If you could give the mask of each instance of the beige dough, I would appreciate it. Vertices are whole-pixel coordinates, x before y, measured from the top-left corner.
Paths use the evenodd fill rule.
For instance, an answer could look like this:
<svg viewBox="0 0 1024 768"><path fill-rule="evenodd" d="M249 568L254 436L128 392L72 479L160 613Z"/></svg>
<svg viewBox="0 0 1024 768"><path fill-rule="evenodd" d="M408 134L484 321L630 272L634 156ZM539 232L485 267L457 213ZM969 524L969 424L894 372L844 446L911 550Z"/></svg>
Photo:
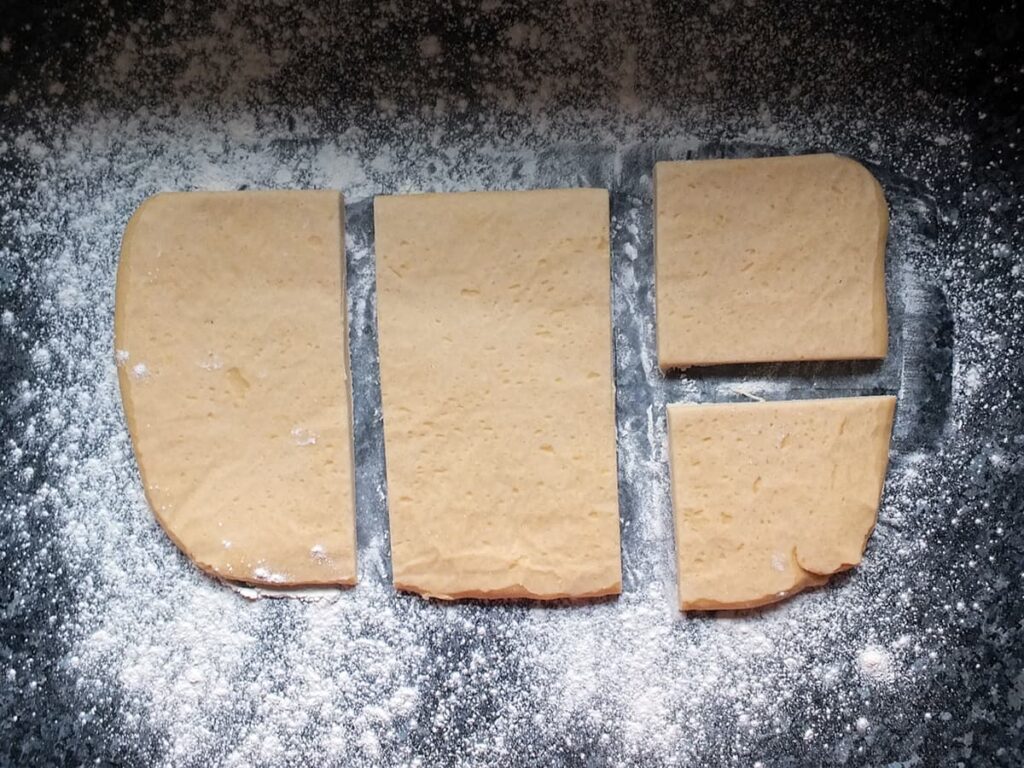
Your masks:
<svg viewBox="0 0 1024 768"><path fill-rule="evenodd" d="M621 585L610 310L609 205L606 190L575 190L414 195L376 198L375 209L379 333L393 573L397 588L440 598L497 597L557 598L618 594Z"/></svg>
<svg viewBox="0 0 1024 768"><path fill-rule="evenodd" d="M876 520L886 468L896 398L884 396L755 403L700 405L677 404L668 407L680 605L683 610L735 609L764 605L828 580L828 576L858 564Z"/></svg>
<svg viewBox="0 0 1024 768"><path fill-rule="evenodd" d="M880 185L862 165L832 154L759 159L665 162L656 164L656 208L657 332L659 363L664 368L750 362L880 358L886 355L887 335L884 258L888 226L887 206Z"/></svg>
<svg viewBox="0 0 1024 768"><path fill-rule="evenodd" d="M124 236L117 283L115 333L120 385L128 424L148 501L169 536L200 568L225 579L264 585L350 584L355 582L354 502L347 350L341 196L334 191L165 193L146 200L131 219Z"/></svg>

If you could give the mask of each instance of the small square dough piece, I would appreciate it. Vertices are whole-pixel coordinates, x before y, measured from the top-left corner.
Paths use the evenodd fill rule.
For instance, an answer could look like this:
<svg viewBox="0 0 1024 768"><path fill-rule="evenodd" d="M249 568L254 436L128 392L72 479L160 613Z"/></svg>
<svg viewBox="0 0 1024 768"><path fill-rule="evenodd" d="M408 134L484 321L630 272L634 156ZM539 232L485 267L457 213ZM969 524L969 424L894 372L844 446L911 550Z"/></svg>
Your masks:
<svg viewBox="0 0 1024 768"><path fill-rule="evenodd" d="M171 192L147 199L131 218L124 235L117 279L115 333L120 385L127 421L148 501L168 535L200 568L224 579L273 586L352 584L356 577L353 479L341 195L330 191Z"/></svg>
<svg viewBox="0 0 1024 768"><path fill-rule="evenodd" d="M777 402L669 406L668 410L680 606L682 610L740 609L764 605L826 581L830 575L858 564L875 523L886 472L895 403L895 397L883 396Z"/></svg>
<svg viewBox="0 0 1024 768"><path fill-rule="evenodd" d="M609 199L602 189L377 196L375 210L379 334L393 574L397 588L439 598L563 598L614 594L621 588L610 304Z"/></svg>
<svg viewBox="0 0 1024 768"><path fill-rule="evenodd" d="M889 216L882 189L871 173L856 161L830 154L756 159L661 162L655 168L656 309L659 364L663 368L754 362L883 358L888 350L884 263Z"/></svg>

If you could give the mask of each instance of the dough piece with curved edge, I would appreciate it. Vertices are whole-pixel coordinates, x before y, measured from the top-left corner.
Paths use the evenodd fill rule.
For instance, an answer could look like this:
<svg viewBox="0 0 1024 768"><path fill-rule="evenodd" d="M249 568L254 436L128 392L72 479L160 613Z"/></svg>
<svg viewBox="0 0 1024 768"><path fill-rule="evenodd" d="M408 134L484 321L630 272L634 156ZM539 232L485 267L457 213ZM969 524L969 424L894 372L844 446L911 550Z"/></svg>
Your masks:
<svg viewBox="0 0 1024 768"><path fill-rule="evenodd" d="M864 166L847 158L824 154L787 157L657 163L655 171L656 304L658 357L662 368L738 363L883 358L887 350L887 318L884 265L889 213L880 184Z"/></svg>
<svg viewBox="0 0 1024 768"><path fill-rule="evenodd" d="M610 299L609 200L606 190L567 189L520 192L485 192L376 197L375 210L379 334L393 574L397 588L439 598L521 598L548 599L616 594L621 588Z"/></svg>
<svg viewBox="0 0 1024 768"><path fill-rule="evenodd" d="M682 610L743 609L767 604L827 581L829 576L858 564L875 523L886 472L896 398L880 396L774 402L669 406L668 411L680 606Z"/></svg>
<svg viewBox="0 0 1024 768"><path fill-rule="evenodd" d="M169 537L203 570L227 580L275 586L351 584L355 581L354 501L341 195L330 191L167 192L144 201L125 229L117 278L115 340L125 414L148 501Z"/></svg>

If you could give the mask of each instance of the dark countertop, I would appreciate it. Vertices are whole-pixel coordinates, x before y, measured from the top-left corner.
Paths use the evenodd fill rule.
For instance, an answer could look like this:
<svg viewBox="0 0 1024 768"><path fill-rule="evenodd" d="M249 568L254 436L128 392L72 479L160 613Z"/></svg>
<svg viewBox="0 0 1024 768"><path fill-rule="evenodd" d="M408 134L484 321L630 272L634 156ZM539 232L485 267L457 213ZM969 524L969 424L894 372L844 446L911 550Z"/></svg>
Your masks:
<svg viewBox="0 0 1024 768"><path fill-rule="evenodd" d="M232 764L223 745L177 755L165 730L147 725L129 694L80 671L73 644L93 630L90 594L108 589L69 554L61 499L73 477L65 462L69 422L81 429L73 462L94 462L123 437L88 429L88 402L46 397L72 391L72 376L99 381L106 375L39 348L58 329L72 351L106 343L109 319L83 311L81 323L52 314L52 304L105 305L109 295L66 298L42 265L111 262L111 235L70 234L84 217L81 189L102 189L144 172L145 160L120 145L113 126L106 168L90 142L87 179L75 179L76 208L60 208L62 177L45 162L46 151L74 153L75 125L176 122L215 123L224 104L255 122L227 136L208 164L232 155L231 142L257 144L303 182L304 148L338 135L387 152L397 162L363 184L378 191L402 190L438 164L445 188L497 179L612 186L615 247L630 243L629 221L645 221L644 167L650 158L835 149L862 158L884 179L898 232L914 242L890 261L890 282L921 277L894 316L903 331L887 365L877 370L804 368L732 372L738 380L782 382L789 393L900 391L905 422L897 430L895 463L908 483L884 507L877 542L915 540L902 526L921 526L920 549L897 574L866 565L827 593L863 590L865 643L898 599L900 623L926 650L904 669L915 685L872 694L799 683L773 728L747 737L713 705L691 748L633 750L622 735L604 741L586 718L544 728L498 715L510 683L464 687L454 705L441 690L474 649L495 662L501 680L519 679L515 633L474 605L458 614L499 630L493 643L444 624L430 641L420 719L395 728L381 750L360 752L365 764L393 764L419 755L426 765L503 761L513 764L853 765L1024 766L1024 239L1021 30L1011 7L932 3L763 3L746 0L680 6L572 3L561 10L523 3L422 4L380 15L370 4L261 4L249 11L199 1L178 7L114 0L106 5L0 3L0 314L0 400L0 765ZM648 405L717 391L717 378L637 381L646 330L635 317L618 318L619 440L630 440ZM368 203L351 200L350 278L367 293L350 296L354 350L374 364ZM620 315L649 311L649 274L621 260L612 268ZM381 472L373 381L356 384L360 457ZM625 531L627 592L652 577L645 538ZM359 498L373 513L360 522L361 558L386 517L368 469ZM644 510L637 477L624 474L621 488L625 519ZM284 601L260 610L278 626L299 612ZM236 710L210 722L219 738L245 719ZM309 755L273 752L263 763L309 764ZM422 724L447 705L451 717L440 731ZM811 735L800 714L810 707L823 711ZM512 605L506 626L519 627L529 609ZM871 725L862 739L848 727L861 712ZM471 752L498 739L511 745L506 752ZM582 170L576 178L560 172L563 154ZM353 167L370 175L374 159L361 154ZM929 468L921 480L905 469L918 460ZM398 603L399 616L414 622L418 614ZM471 147L495 147L491 162ZM80 414L62 422L51 410ZM656 459L655 444L636 442ZM509 163L498 175L487 162ZM139 167L114 166L129 156Z"/></svg>

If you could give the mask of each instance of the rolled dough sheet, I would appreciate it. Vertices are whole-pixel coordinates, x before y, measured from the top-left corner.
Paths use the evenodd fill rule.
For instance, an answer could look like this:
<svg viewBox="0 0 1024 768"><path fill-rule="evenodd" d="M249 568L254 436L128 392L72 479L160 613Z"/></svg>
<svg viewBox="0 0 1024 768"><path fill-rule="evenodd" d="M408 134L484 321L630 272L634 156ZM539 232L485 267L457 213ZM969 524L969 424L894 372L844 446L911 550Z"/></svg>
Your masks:
<svg viewBox="0 0 1024 768"><path fill-rule="evenodd" d="M120 385L128 424L148 500L168 535L199 567L222 578L255 584L292 585L350 584L355 582L354 501L347 350L341 196L330 191L165 193L146 200L131 219L124 236L117 283L115 333Z"/></svg>
<svg viewBox="0 0 1024 768"><path fill-rule="evenodd" d="M396 587L434 597L522 597L546 599L617 594L621 586L610 315L609 201L606 190L577 189L377 197L375 207L379 334L393 571Z"/></svg>
<svg viewBox="0 0 1024 768"><path fill-rule="evenodd" d="M680 604L682 610L736 609L764 605L826 581L830 575L858 564L876 520L886 470L895 403L891 396L777 402L699 405L677 404L668 408Z"/></svg>
<svg viewBox="0 0 1024 768"><path fill-rule="evenodd" d="M662 368L750 362L883 358L887 348L887 316L884 277L884 260L889 216L881 187L868 170L853 160L829 154L758 159L664 162L656 164L656 295L658 356Z"/></svg>

